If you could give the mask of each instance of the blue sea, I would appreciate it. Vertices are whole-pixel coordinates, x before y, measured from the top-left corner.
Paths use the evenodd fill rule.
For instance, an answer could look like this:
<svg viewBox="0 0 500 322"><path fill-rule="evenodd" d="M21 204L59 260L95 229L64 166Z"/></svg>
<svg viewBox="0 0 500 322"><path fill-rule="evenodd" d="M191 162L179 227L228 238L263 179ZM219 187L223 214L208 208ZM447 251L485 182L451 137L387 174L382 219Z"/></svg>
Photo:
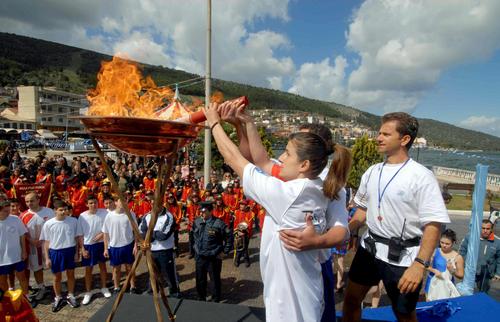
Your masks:
<svg viewBox="0 0 500 322"><path fill-rule="evenodd" d="M438 166L475 171L477 164L489 165L488 174L496 174L500 175L500 152L486 151L465 151L455 150L451 151L445 150L436 150L425 148L418 149L413 147L410 152L410 154L413 159L427 166Z"/></svg>

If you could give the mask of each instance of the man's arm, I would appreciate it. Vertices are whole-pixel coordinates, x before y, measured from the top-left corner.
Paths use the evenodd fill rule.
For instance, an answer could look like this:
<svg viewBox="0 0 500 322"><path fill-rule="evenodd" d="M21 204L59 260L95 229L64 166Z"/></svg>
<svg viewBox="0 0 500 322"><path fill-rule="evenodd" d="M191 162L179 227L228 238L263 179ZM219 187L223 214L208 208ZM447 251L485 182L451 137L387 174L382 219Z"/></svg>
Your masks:
<svg viewBox="0 0 500 322"><path fill-rule="evenodd" d="M429 222L424 228L420 249L417 257L425 261L429 261L439 240L441 229L441 223L437 222ZM415 291L422 280L425 272L425 267L421 264L417 262L413 262L411 266L406 269L397 286L402 294L409 293Z"/></svg>
<svg viewBox="0 0 500 322"><path fill-rule="evenodd" d="M49 255L49 246L50 242L47 240L45 240L43 246L43 252L45 256L46 262L47 267L50 268L52 263L51 263Z"/></svg>
<svg viewBox="0 0 500 322"><path fill-rule="evenodd" d="M27 256L26 245L25 235L21 235L23 236L20 236L21 253L21 257L23 261L26 260Z"/></svg>

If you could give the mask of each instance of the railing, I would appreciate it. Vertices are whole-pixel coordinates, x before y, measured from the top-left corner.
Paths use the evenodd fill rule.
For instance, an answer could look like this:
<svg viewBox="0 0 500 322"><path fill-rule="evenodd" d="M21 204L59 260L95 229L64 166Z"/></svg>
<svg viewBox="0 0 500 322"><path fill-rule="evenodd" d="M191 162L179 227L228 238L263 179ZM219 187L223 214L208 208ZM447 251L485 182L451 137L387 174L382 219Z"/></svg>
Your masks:
<svg viewBox="0 0 500 322"><path fill-rule="evenodd" d="M475 183L475 176L477 174L473 171L465 170L461 169L449 168L437 166L433 166L432 170L436 176L441 177L447 177L451 179L457 179L461 182L473 184ZM500 175L493 174L489 174L486 180L487 188L496 191L500 191Z"/></svg>

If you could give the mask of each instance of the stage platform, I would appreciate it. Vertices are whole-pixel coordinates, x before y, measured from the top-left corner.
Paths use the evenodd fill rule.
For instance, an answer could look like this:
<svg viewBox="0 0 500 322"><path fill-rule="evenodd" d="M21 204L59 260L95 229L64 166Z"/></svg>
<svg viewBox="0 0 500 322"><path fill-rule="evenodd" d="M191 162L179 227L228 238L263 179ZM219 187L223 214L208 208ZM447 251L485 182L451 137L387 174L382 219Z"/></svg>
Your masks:
<svg viewBox="0 0 500 322"><path fill-rule="evenodd" d="M186 321L207 322L233 322L237 321L246 322L250 322L265 321L265 309L232 304L205 302L190 300L182 300L176 314L176 321L182 322ZM151 295L139 295L125 294L115 315L113 321L122 322L132 322L136 321L143 322L152 322L156 321L156 313ZM113 305L114 301L110 300L98 311L91 317L89 321L94 322L101 322L105 321ZM173 298L169 298L169 303L172 310L177 306L180 300ZM164 320L169 322L167 311L161 303Z"/></svg>
<svg viewBox="0 0 500 322"><path fill-rule="evenodd" d="M432 322L469 322L485 320L490 320L494 321L499 319L500 315L500 303L484 293L479 293L471 296L466 296L445 300L426 302L419 302L417 305L417 317L419 321ZM371 309L363 309L362 316L363 321L397 321L392 311L391 306ZM429 314L428 311L429 307L448 301L452 303L450 305L458 310L454 314L442 317ZM342 312L337 312L338 319L342 316Z"/></svg>

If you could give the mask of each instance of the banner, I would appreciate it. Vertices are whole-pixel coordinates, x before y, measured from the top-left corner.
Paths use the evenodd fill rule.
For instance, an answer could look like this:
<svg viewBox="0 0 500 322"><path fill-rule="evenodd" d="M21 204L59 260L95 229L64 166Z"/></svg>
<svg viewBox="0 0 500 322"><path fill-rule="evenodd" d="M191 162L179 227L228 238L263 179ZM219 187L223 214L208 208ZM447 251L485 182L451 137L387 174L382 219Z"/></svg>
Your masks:
<svg viewBox="0 0 500 322"><path fill-rule="evenodd" d="M31 192L36 192L40 200L40 206L49 207L51 202L52 184L50 181L45 183L19 183L14 185L13 197L17 199L19 203L20 210L22 212L28 209L25 202L25 195Z"/></svg>

